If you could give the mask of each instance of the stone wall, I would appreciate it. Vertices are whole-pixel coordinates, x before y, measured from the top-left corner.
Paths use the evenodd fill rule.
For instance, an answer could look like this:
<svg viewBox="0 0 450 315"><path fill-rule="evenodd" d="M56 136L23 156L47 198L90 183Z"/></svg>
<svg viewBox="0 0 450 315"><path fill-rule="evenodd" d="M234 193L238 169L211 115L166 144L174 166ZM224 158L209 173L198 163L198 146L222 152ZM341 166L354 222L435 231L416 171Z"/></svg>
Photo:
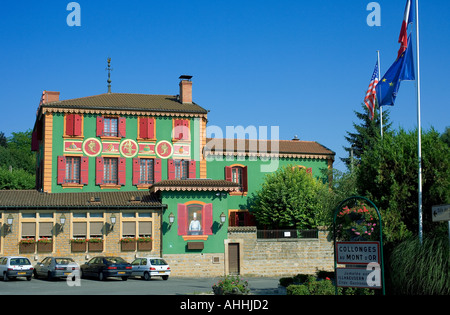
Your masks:
<svg viewBox="0 0 450 315"><path fill-rule="evenodd" d="M328 231L324 230L319 230L319 237L316 239L257 239L256 234L256 229L235 227L229 229L229 235L226 243L240 243L240 274L248 276L284 276L295 275L300 273L307 274L313 274L319 270L328 270L330 271L334 269L334 255L332 243L328 238Z"/></svg>
<svg viewBox="0 0 450 315"><path fill-rule="evenodd" d="M228 243L239 243L240 253L240 276L254 276L277 277L296 275L300 273L307 274L313 274L319 270L325 270L330 271L334 270L334 255L332 243L328 238L328 231L320 230L318 239L257 239L256 232L256 227L230 227L228 231L228 237L225 241L225 253L205 254L200 253L190 254L178 254L164 255L164 257L171 266L172 276L185 277L219 277L229 273L228 258Z"/></svg>

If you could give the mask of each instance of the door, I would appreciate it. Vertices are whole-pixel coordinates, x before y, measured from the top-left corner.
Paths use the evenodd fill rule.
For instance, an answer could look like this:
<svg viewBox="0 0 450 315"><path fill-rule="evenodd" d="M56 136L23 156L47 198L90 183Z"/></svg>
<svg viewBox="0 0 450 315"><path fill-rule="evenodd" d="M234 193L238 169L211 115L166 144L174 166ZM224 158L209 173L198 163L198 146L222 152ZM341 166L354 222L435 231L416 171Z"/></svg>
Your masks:
<svg viewBox="0 0 450 315"><path fill-rule="evenodd" d="M229 274L239 274L240 272L240 248L239 243L229 243L228 246L228 256Z"/></svg>

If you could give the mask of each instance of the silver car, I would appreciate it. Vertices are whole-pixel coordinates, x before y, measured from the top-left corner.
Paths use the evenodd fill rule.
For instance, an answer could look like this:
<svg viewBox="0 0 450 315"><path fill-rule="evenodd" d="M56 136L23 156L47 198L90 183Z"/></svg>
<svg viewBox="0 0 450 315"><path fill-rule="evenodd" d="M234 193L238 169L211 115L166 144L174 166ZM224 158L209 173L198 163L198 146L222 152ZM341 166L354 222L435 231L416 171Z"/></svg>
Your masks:
<svg viewBox="0 0 450 315"><path fill-rule="evenodd" d="M75 278L75 273L78 273L80 268L78 264L71 258L67 257L47 257L40 262L36 264L34 270L34 278L44 277L50 280L57 278L66 278L70 276Z"/></svg>
<svg viewBox="0 0 450 315"><path fill-rule="evenodd" d="M164 259L156 257L147 257L143 258L137 258L131 263L132 267L132 272L131 276L140 276L146 280L150 280L152 278L150 277L159 276L164 280L168 280L171 271L170 267Z"/></svg>
<svg viewBox="0 0 450 315"><path fill-rule="evenodd" d="M29 259L25 257L17 256L7 256L0 258L0 276L2 276L4 281L15 278L20 277L26 277L27 281L31 280L32 275L33 271L33 267Z"/></svg>

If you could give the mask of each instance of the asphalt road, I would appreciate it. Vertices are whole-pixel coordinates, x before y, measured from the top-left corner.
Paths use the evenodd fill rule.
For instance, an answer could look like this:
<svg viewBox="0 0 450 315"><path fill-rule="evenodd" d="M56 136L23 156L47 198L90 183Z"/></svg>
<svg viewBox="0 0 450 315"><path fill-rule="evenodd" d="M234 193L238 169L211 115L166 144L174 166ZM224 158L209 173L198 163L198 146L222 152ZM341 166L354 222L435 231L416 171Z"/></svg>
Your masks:
<svg viewBox="0 0 450 315"><path fill-rule="evenodd" d="M23 278L14 279L7 282L0 280L0 295L189 295L206 294L212 292L212 285L217 282L220 278L183 278L171 277L167 281L157 278L147 281L136 278L130 278L126 281L116 278L109 278L103 281L99 281L94 279L79 279L79 281L69 282L63 279L50 281L42 279L34 279L27 281ZM278 287L279 278L240 277L249 282L249 286L253 295L276 295Z"/></svg>

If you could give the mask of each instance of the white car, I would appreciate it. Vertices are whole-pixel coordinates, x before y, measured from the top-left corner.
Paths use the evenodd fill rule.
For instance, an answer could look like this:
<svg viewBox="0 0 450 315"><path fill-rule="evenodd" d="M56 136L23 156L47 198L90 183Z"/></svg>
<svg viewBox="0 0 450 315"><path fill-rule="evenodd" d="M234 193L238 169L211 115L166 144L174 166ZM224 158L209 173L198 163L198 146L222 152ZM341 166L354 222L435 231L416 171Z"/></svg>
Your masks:
<svg viewBox="0 0 450 315"><path fill-rule="evenodd" d="M132 267L132 271L131 276L139 276L150 281L151 277L158 276L162 277L163 280L167 280L169 277L171 271L170 267L167 262L163 259L158 257L146 257L142 258L137 258L131 263Z"/></svg>
<svg viewBox="0 0 450 315"><path fill-rule="evenodd" d="M31 280L33 272L33 267L29 259L25 257L17 256L8 256L0 258L0 277L3 277L4 282L14 278L21 277L26 277L27 281Z"/></svg>

